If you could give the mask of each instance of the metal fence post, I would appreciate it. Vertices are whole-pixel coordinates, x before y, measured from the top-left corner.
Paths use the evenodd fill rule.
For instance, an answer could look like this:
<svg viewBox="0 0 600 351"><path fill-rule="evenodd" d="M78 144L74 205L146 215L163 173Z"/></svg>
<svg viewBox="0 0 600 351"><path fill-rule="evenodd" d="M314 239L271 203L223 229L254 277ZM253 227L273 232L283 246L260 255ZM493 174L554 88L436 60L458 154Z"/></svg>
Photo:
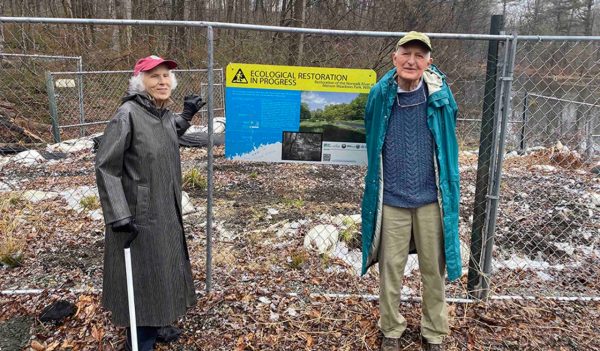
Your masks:
<svg viewBox="0 0 600 351"><path fill-rule="evenodd" d="M80 124L82 125L80 129L80 135L82 138L85 134L85 118L84 107L83 84L83 78L81 73L77 74L78 80L78 95L79 99L80 119ZM82 59L80 55L78 58L77 67L78 72L82 72L83 69Z"/></svg>
<svg viewBox="0 0 600 351"><path fill-rule="evenodd" d="M51 73L46 71L46 88L48 96L49 102L49 108L52 126L52 132L55 142L60 142L60 134L58 118L56 101L54 87L54 81Z"/></svg>
<svg viewBox="0 0 600 351"><path fill-rule="evenodd" d="M206 235L207 244L206 253L206 291L210 292L212 285L212 234L213 180L213 145L214 141L213 128L213 119L214 115L213 108L213 90L214 86L213 57L213 30L212 26L208 26L207 31L208 79L208 94L207 98L208 114L208 124L207 169L207 204Z"/></svg>
<svg viewBox="0 0 600 351"><path fill-rule="evenodd" d="M481 299L487 298L489 291L490 277L492 269L492 265L494 238L499 201L502 172L502 168L504 156L506 133L507 126L511 111L513 76L516 52L517 50L517 36L515 34L508 44L508 52L507 59L505 63L505 72L502 78L502 94L501 123L498 138L497 150L494 156L496 158L493 164L493 174L490 193L487 197L489 202L486 228L485 233L485 244L483 268L483 277L481 291Z"/></svg>
<svg viewBox="0 0 600 351"><path fill-rule="evenodd" d="M485 222L486 208L487 203L486 198L489 179L491 155L495 122L496 88L498 57L498 50L499 42L490 39L488 49L485 89L483 105L477 173L476 188L474 203L473 221L471 239L468 279L468 292L470 296L477 298L477 291L481 283L481 266L482 240L482 233ZM499 34L503 26L503 15L493 15L491 21L490 30L490 34Z"/></svg>
<svg viewBox="0 0 600 351"><path fill-rule="evenodd" d="M520 151L524 152L526 148L525 134L526 130L528 107L528 99L529 95L526 91L523 101L522 123L520 139Z"/></svg>

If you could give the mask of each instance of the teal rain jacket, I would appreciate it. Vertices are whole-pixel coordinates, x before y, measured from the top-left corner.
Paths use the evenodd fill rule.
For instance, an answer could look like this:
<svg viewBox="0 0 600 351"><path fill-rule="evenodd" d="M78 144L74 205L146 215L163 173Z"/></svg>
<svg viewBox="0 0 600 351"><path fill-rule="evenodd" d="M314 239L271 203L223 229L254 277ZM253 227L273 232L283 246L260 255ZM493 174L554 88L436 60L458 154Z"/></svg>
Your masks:
<svg viewBox="0 0 600 351"><path fill-rule="evenodd" d="M445 80L445 75L432 64L422 75L429 91L427 102L427 123L435 141L436 176L438 191L438 199L443 219L444 240L446 265L449 279L454 280L460 277L462 273L458 224L460 190L459 184L458 147L455 133L457 110L457 105ZM371 88L366 107L365 119L368 166L365 182L365 189L362 204L362 275L366 273L369 267L378 261L378 256L381 239L381 228L383 200L382 149L392 108L397 92L396 70L394 67Z"/></svg>

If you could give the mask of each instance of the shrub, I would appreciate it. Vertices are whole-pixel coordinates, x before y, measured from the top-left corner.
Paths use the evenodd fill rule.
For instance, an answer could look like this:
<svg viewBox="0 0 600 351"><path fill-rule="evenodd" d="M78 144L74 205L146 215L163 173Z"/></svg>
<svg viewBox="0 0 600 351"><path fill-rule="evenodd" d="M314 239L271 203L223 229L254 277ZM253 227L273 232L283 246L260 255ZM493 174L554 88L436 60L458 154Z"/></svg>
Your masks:
<svg viewBox="0 0 600 351"><path fill-rule="evenodd" d="M295 269L301 269L307 259L307 254L302 250L295 250L290 256L288 265L289 264L290 268Z"/></svg>
<svg viewBox="0 0 600 351"><path fill-rule="evenodd" d="M89 195L91 196L87 196L83 197L80 201L80 204L85 211L90 211L95 210L100 208L100 204L98 198L94 195Z"/></svg>
<svg viewBox="0 0 600 351"><path fill-rule="evenodd" d="M207 180L204 175L200 171L200 170L196 168L192 168L184 174L183 179L183 188L188 189L207 190Z"/></svg>
<svg viewBox="0 0 600 351"><path fill-rule="evenodd" d="M12 234L8 234L0 238L0 263L12 268L12 267L16 267L21 265L23 260L23 253L25 245L25 239L17 237Z"/></svg>

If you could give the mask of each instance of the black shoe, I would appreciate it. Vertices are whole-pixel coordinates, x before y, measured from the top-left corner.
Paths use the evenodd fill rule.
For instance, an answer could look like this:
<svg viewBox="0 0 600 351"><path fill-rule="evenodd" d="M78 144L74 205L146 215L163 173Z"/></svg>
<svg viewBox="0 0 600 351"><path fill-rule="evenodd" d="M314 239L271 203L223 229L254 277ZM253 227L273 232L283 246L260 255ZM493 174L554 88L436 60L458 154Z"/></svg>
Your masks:
<svg viewBox="0 0 600 351"><path fill-rule="evenodd" d="M162 327L158 329L158 333L156 341L159 342L164 343L168 343L176 341L180 336L182 334L182 330L178 328L171 326L165 326L167 327Z"/></svg>

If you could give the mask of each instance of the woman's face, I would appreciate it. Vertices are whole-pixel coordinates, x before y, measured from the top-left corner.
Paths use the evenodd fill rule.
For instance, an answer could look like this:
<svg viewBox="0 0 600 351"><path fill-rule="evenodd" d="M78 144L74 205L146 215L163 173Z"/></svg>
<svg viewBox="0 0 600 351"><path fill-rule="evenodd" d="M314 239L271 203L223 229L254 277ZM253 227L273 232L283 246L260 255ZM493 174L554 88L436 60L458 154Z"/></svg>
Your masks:
<svg viewBox="0 0 600 351"><path fill-rule="evenodd" d="M170 72L168 68L164 65L159 65L153 69L144 73L142 81L147 92L154 98L156 102L160 103L164 103L170 98L172 90L172 80Z"/></svg>

